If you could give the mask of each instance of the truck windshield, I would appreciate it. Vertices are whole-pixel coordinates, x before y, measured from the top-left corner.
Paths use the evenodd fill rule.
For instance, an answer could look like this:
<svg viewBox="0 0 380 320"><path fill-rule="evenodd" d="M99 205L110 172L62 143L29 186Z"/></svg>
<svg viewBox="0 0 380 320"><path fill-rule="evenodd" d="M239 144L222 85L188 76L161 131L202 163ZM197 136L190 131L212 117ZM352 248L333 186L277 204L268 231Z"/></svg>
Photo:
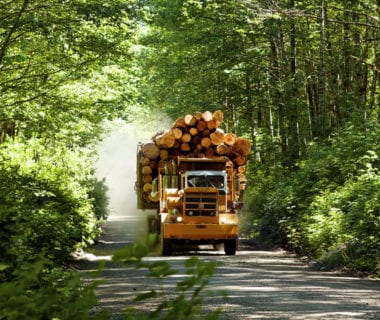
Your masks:
<svg viewBox="0 0 380 320"><path fill-rule="evenodd" d="M224 190L225 189L224 180L224 176L218 175L189 175L187 178L187 182L189 187L212 187L220 190Z"/></svg>

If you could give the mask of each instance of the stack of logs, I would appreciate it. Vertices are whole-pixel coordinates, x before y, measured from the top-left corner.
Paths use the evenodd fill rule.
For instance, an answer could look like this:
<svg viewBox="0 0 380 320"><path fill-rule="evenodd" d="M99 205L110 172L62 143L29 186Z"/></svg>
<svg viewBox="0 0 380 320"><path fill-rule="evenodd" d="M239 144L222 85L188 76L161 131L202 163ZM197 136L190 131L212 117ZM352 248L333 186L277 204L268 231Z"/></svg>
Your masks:
<svg viewBox="0 0 380 320"><path fill-rule="evenodd" d="M223 120L223 112L218 110L213 113L209 111L203 112L197 112L192 115L189 114L176 120L170 129L159 133L152 137L152 141L146 143L141 146L142 154L140 161L143 187L143 191L150 200L155 201L149 195L152 188L152 181L157 175L158 162L173 159L178 156L185 156L191 158L209 158L228 157L234 165L239 175L240 181L245 181L245 166L250 149L250 140L240 137L232 133L225 133L220 127Z"/></svg>

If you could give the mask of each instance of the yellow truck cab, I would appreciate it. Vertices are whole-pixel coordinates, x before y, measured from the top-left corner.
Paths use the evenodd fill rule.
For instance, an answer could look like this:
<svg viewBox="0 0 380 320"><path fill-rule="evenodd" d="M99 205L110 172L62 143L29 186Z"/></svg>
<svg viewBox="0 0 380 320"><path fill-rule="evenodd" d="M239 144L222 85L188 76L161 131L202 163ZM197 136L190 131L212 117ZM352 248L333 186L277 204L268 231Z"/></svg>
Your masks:
<svg viewBox="0 0 380 320"><path fill-rule="evenodd" d="M235 255L238 245L238 225L237 206L240 188L232 162L226 157L210 158L194 158L178 157L167 161L160 161L158 167L158 178L153 182L152 197L159 197L159 207L158 214L162 251L162 255L169 255L176 250L183 250L190 245L212 244L211 245L223 244L226 255Z"/></svg>

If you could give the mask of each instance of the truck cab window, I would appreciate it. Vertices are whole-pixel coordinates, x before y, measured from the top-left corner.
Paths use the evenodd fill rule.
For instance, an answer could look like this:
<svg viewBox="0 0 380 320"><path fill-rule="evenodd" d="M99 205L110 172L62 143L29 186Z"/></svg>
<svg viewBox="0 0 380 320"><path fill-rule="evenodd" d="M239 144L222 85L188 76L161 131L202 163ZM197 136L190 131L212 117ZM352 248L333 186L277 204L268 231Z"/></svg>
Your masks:
<svg viewBox="0 0 380 320"><path fill-rule="evenodd" d="M210 174L192 174L187 176L187 187L211 187L217 189L218 189L221 194L225 194L226 192L226 186L225 177L224 175Z"/></svg>

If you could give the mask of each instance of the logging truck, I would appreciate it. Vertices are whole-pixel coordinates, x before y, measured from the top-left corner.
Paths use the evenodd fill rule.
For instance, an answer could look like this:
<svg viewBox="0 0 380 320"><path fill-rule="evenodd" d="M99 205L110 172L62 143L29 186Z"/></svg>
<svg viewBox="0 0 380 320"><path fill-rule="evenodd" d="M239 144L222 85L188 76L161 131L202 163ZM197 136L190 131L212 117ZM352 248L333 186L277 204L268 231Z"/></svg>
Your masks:
<svg viewBox="0 0 380 320"><path fill-rule="evenodd" d="M225 255L235 255L238 245L238 219L237 210L240 205L240 184L232 163L227 157L213 158L188 158L179 156L174 159L159 162L157 170L158 174L152 183L152 189L150 193L150 200L156 200L157 212L157 218L150 220L151 231L156 231L160 234L162 254L169 255L176 250L183 250L192 246L205 244L212 245L224 244ZM147 203L139 193L139 208L149 207L154 208ZM141 159L142 154L141 145L138 153Z"/></svg>
<svg viewBox="0 0 380 320"><path fill-rule="evenodd" d="M245 186L245 165L250 149L250 140L231 133L226 133L220 128L223 118L223 113L219 109L213 113L208 111L201 113L189 114L176 120L170 129L160 132L153 136L151 141L137 146L137 177L135 188L137 193L139 209L154 209L158 213L149 219L150 232L156 232L160 235L162 254L169 255L174 251L191 248L195 245L215 245L223 244L226 255L235 255L238 245L238 217L237 210L241 208L243 194Z"/></svg>

